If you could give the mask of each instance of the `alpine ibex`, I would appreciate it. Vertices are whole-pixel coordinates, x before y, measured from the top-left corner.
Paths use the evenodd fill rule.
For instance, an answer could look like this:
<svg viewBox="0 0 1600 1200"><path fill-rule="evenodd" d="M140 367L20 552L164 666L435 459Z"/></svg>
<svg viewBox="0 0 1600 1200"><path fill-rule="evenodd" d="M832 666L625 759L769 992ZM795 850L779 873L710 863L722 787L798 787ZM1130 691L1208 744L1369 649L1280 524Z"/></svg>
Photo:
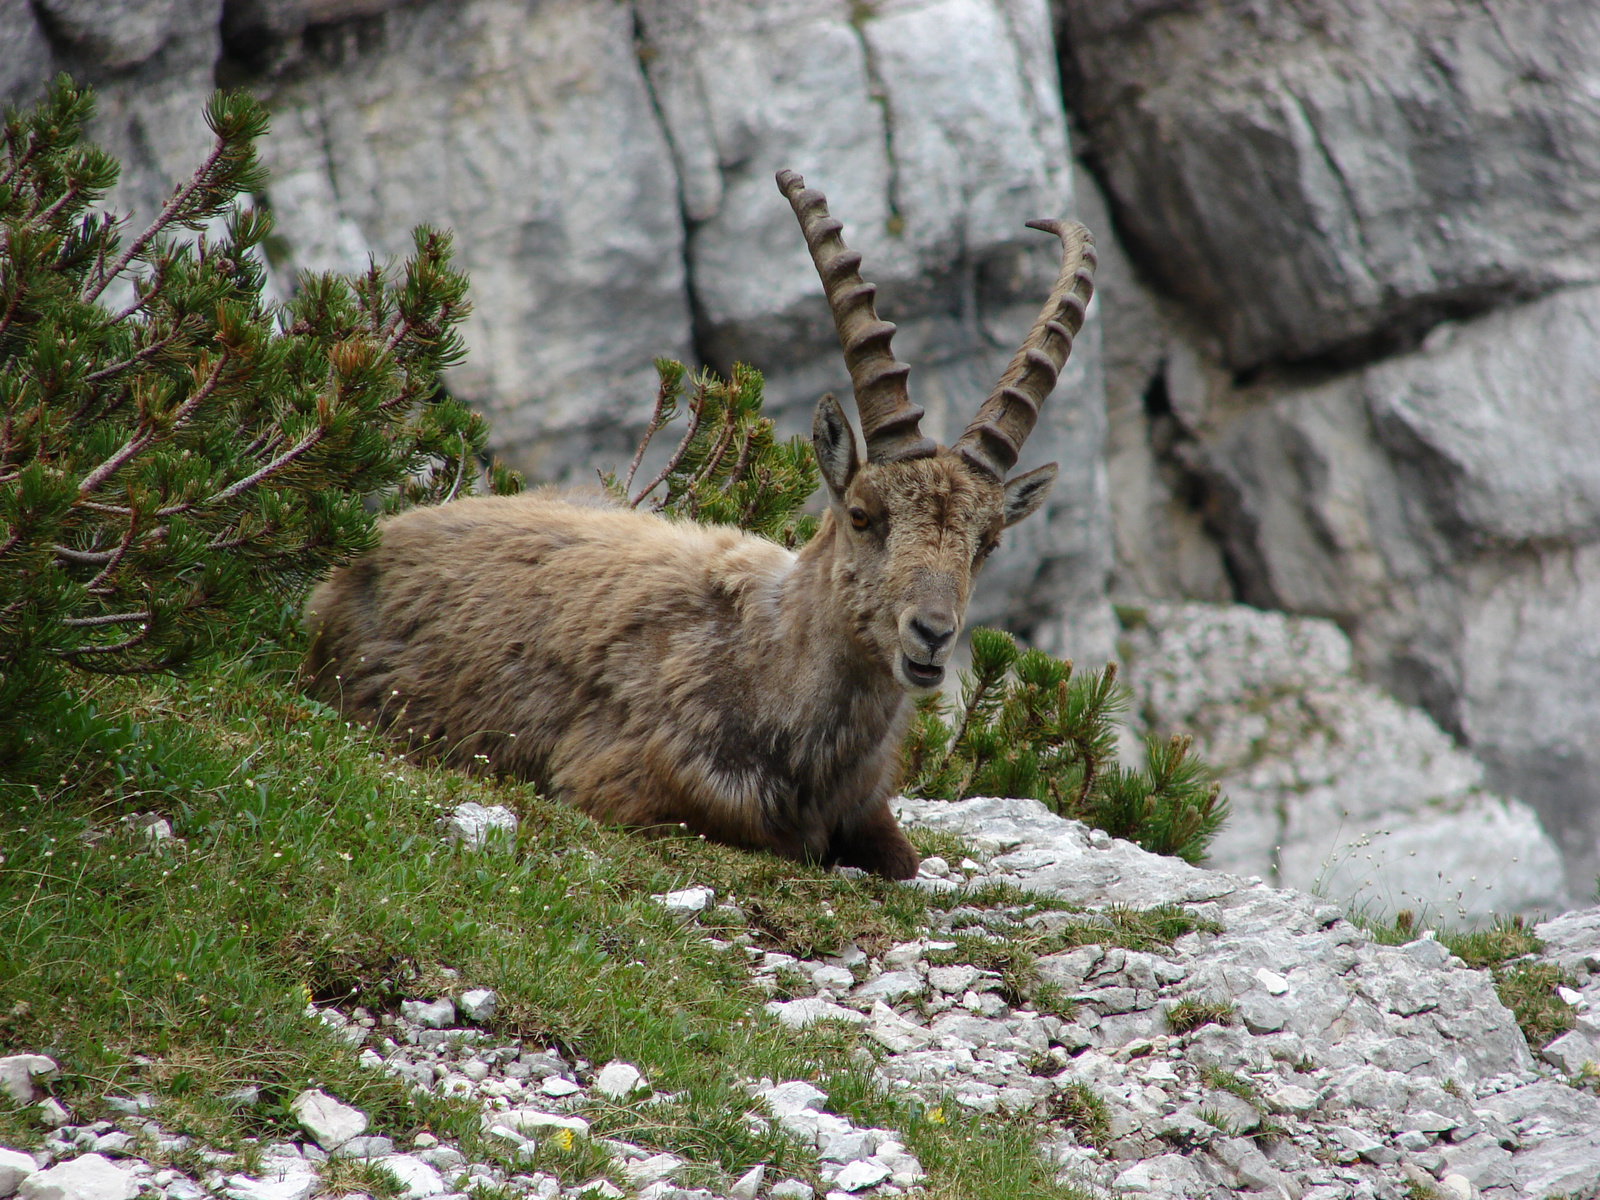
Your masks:
<svg viewBox="0 0 1600 1200"><path fill-rule="evenodd" d="M711 839L803 860L858 866L895 879L914 875L919 858L890 813L901 744L916 697L938 687L964 616L974 576L1003 531L1040 507L1057 475L1054 463L1005 481L1069 353L1092 291L1093 242L1083 226L1065 220L1029 222L1063 242L1063 264L1049 300L997 386L952 448L925 438L890 343L895 326L876 317L874 297L822 196L787 169L776 178L797 216L825 290L850 374L866 447L863 463L845 413L831 394L816 405L812 437L829 504L816 535L797 554L733 528L699 526L543 491L505 498L475 498L409 511L383 523L380 547L331 576L308 600L313 687L345 714L442 750L447 760L526 777L596 818L635 827L687 827Z"/></svg>

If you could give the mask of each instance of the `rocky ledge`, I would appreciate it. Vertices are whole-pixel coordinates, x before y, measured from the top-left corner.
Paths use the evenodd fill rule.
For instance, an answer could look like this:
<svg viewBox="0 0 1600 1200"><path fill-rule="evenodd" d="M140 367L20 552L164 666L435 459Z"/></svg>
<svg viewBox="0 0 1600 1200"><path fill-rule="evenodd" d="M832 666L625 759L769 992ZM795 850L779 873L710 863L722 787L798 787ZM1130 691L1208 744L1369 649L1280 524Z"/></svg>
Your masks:
<svg viewBox="0 0 1600 1200"><path fill-rule="evenodd" d="M1570 976L1577 1026L1535 1057L1486 971L1470 969L1427 934L1403 946L1384 946L1318 898L1158 858L1020 799L975 799L959 803L902 801L902 823L959 834L991 857L965 880L995 879L1093 907L1181 904L1221 931L1187 933L1163 953L1086 946L1039 960L1039 975L1078 1005L1074 1020L1062 1023L998 1009L977 1020L935 1016L932 1049L890 1056L881 1070L892 1086L953 1089L958 1101L997 1070L997 1048L1021 1061L1038 1046L1033 1022L1043 1025L1059 1073L1031 1085L1012 1075L1005 1084L1058 1094L1068 1085L1082 1084L1107 1105L1107 1134L1098 1147L1064 1136L1049 1148L1065 1170L1115 1192L1225 1197L1245 1188L1307 1200L1398 1196L1424 1188L1465 1197L1592 1196L1600 1192L1600 1099L1579 1087L1600 1060L1600 1027L1587 1013L1600 1003L1600 910L1571 913L1536 927L1547 957ZM1176 1035L1168 1014L1185 1001L1232 1012L1227 1024L1210 1023ZM960 886L957 880L924 879L924 886Z"/></svg>
<svg viewBox="0 0 1600 1200"><path fill-rule="evenodd" d="M957 803L901 801L903 824L959 834L977 854L956 864L929 857L913 885L948 893L1001 882L1092 910L1088 915L1027 905L953 905L917 937L872 957L858 947L812 962L761 948L750 933L711 942L742 958L772 1017L792 1028L829 1020L855 1025L875 1053L880 1084L922 1103L929 1120L950 1108L1022 1111L1042 1118L1043 1152L1066 1181L1094 1196L1231 1197L1243 1192L1297 1200L1590 1198L1600 1194L1600 1022L1600 908L1539 924L1543 960L1561 972L1574 1027L1534 1055L1488 972L1470 969L1428 933L1402 946L1380 945L1334 904L1152 855L1023 800L975 799ZM0 1149L0 1195L32 1200L305 1200L324 1191L330 1158L366 1158L387 1170L406 1200L465 1200L484 1187L518 1198L638 1196L639 1200L813 1200L812 1185L756 1167L717 1191L679 1185L692 1163L612 1138L610 1176L567 1186L531 1165L540 1143L590 1137L584 1113L598 1102L650 1104L651 1083L630 1063L595 1064L491 1036L495 994L481 989L404 1003L398 1015L308 1008L348 1040L364 1066L403 1077L413 1088L475 1099L499 1161L477 1162L426 1132L405 1147L367 1132L366 1115L319 1091L306 1090L291 1106L306 1137L261 1147L254 1169L165 1131L152 1096L106 1098L117 1120L82 1124L47 1097L38 1112L55 1129L38 1155ZM748 1080L749 1122L772 1123L816 1151L826 1200L922 1195L924 1170L893 1129L857 1128L806 1081ZM1104 919L1108 938L1040 957L1022 984L985 969L985 945ZM1147 950L1114 946L1115 911L1181 906L1194 929ZM0 1059L0 1085L17 1104L37 1103L56 1066L38 1054ZM699 886L656 898L687 925L714 913L722 931L733 908ZM149 1162L181 1151L209 1168L199 1176Z"/></svg>

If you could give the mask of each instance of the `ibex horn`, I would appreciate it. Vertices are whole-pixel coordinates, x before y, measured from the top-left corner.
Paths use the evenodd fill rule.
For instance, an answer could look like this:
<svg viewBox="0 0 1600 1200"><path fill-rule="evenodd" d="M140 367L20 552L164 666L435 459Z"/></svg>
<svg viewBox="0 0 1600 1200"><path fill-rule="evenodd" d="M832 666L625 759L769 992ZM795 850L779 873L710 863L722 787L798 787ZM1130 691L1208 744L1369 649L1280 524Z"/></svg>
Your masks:
<svg viewBox="0 0 1600 1200"><path fill-rule="evenodd" d="M847 248L839 235L843 225L829 214L824 194L806 187L803 177L789 169L777 171L777 185L794 210L825 291L848 368L870 462L933 456L938 447L921 433L919 424L924 410L910 402L906 384L909 365L895 360L890 345L896 326L877 317L874 306L875 286L862 280L858 272L862 255Z"/></svg>
<svg viewBox="0 0 1600 1200"><path fill-rule="evenodd" d="M1037 421L1041 405L1052 390L1085 318L1085 312L1093 291L1093 274L1097 261L1092 235L1080 223L1062 220L1027 221L1028 227L1057 235L1063 244L1061 272L1041 313L996 386L954 447L969 463L1002 482L1015 464L1022 446Z"/></svg>

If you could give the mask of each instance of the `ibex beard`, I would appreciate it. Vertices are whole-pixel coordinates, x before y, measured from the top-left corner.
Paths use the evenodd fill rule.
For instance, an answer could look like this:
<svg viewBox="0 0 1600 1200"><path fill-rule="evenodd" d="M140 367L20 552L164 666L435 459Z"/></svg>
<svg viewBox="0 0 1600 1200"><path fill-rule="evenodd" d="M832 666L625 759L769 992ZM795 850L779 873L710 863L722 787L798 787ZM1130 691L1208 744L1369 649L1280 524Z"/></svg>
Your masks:
<svg viewBox="0 0 1600 1200"><path fill-rule="evenodd" d="M1007 528L1042 505L1057 474L1054 464L1005 480L1071 348L1092 289L1093 244L1081 225L1035 221L1063 241L1062 270L1043 311L993 393L953 447L923 437L891 336L822 196L791 171L777 178L797 215L831 307L851 377L866 446L864 461L844 411L830 394L817 404L812 439L829 503L817 533L797 554L734 528L701 526L546 490L513 497L467 499L402 514L383 523L380 546L318 586L307 603L310 686L348 717L378 726L451 762L525 778L599 820L646 829L689 829L716 841L800 860L860 867L897 880L914 875L919 858L889 810L898 780L899 750L917 698L941 685L979 567Z"/></svg>

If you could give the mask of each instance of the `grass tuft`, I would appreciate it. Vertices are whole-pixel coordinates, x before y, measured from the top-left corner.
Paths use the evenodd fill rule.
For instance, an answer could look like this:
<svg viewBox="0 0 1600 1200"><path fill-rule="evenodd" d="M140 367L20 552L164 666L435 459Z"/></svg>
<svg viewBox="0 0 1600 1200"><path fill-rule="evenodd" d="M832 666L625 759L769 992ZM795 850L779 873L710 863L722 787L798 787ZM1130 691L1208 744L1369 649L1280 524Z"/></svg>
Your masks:
<svg viewBox="0 0 1600 1200"><path fill-rule="evenodd" d="M1227 1092L1254 1106L1259 1106L1259 1097L1257 1088L1252 1082L1237 1074L1216 1066L1206 1066L1201 1073L1201 1081L1209 1088Z"/></svg>
<svg viewBox="0 0 1600 1200"><path fill-rule="evenodd" d="M1445 930L1438 931L1438 938L1454 955L1460 958L1469 966L1478 968L1495 966L1509 960L1537 953L1543 949L1543 944L1534 934L1520 914L1509 919L1499 918L1487 929L1456 932Z"/></svg>
<svg viewBox="0 0 1600 1200"><path fill-rule="evenodd" d="M332 1158L322 1168L323 1190L334 1197L352 1193L365 1194L373 1200L393 1200L403 1194L404 1186L393 1173L376 1162L350 1158Z"/></svg>
<svg viewBox="0 0 1600 1200"><path fill-rule="evenodd" d="M1167 1009L1166 1018L1174 1033L1185 1034L1207 1024L1229 1025L1235 1015L1235 1007L1231 1002L1185 998L1176 1002Z"/></svg>
<svg viewBox="0 0 1600 1200"><path fill-rule="evenodd" d="M1575 1012L1555 993L1558 986L1571 986L1575 981L1553 964L1534 962L1520 962L1495 970L1496 989L1503 1004L1512 1011L1531 1047L1537 1051L1575 1026Z"/></svg>
<svg viewBox="0 0 1600 1200"><path fill-rule="evenodd" d="M1110 1113L1106 1102L1085 1083L1073 1082L1057 1088L1049 1097L1048 1108L1050 1117L1075 1133L1087 1144L1103 1149L1110 1138Z"/></svg>

